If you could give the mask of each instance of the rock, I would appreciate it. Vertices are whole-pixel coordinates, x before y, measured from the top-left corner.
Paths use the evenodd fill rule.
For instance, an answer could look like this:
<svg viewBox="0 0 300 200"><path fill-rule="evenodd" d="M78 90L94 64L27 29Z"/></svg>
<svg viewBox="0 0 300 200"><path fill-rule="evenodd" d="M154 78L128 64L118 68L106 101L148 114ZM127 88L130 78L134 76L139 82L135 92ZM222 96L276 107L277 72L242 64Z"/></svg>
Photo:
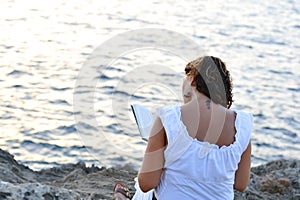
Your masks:
<svg viewBox="0 0 300 200"><path fill-rule="evenodd" d="M300 199L300 160L278 160L276 161L272 161L264 165L259 166L251 169L250 181L248 187L244 193L235 192L235 199L254 199L252 200L265 199Z"/></svg>
<svg viewBox="0 0 300 200"><path fill-rule="evenodd" d="M36 175L34 171L27 167L16 162L12 155L7 152L0 149L0 180L11 183L21 183L32 182L31 180L35 179Z"/></svg>
<svg viewBox="0 0 300 200"><path fill-rule="evenodd" d="M24 200L42 200L40 199L49 200L63 199L66 200L80 200L82 196L78 193L62 188L52 187L54 186L43 185L39 183L24 183L15 185L15 184L4 182L0 182L0 199L15 200L21 199Z"/></svg>
<svg viewBox="0 0 300 200"><path fill-rule="evenodd" d="M7 152L0 149L0 199L15 200L53 200L65 200L74 199L87 200L112 199L112 190L116 182L123 182L129 189L132 196L135 192L134 185L134 178L137 174L133 166L128 165L122 166L117 166L113 168L98 167L93 165L92 167L86 167L85 163L81 162L74 164L66 164L56 167L39 171L34 171L27 167L15 161L12 155ZM244 193L235 191L235 199L239 200L248 199L246 200L271 199L282 199L286 200L291 199L300 200L300 160L276 160L251 169L250 180L248 187Z"/></svg>

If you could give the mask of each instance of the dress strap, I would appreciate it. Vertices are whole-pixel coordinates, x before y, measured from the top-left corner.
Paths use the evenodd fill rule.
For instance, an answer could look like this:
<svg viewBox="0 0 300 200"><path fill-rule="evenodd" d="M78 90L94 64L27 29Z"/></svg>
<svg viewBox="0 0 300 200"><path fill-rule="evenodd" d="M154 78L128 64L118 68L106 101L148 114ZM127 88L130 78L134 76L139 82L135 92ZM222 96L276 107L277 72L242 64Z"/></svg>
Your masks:
<svg viewBox="0 0 300 200"><path fill-rule="evenodd" d="M250 141L253 124L253 116L252 114L240 111L235 111L237 114L236 123L235 121L236 132L236 136L235 136L237 143L238 141L240 153L243 153L246 149Z"/></svg>
<svg viewBox="0 0 300 200"><path fill-rule="evenodd" d="M161 108L157 110L158 115L160 118L166 132L168 143L164 153L165 159L165 167L167 167L181 157L182 154L189 148L193 141L193 138L189 136L188 132L187 132L186 128L181 121L181 115L180 108L179 106L175 106L173 107Z"/></svg>

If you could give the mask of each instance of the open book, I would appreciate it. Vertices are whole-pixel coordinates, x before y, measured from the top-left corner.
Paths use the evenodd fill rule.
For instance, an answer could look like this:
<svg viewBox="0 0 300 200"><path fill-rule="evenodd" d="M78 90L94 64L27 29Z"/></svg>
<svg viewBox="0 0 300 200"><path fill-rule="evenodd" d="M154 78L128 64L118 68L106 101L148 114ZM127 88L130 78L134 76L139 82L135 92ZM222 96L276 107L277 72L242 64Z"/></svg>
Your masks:
<svg viewBox="0 0 300 200"><path fill-rule="evenodd" d="M140 134L143 140L148 141L150 134L150 133L154 119L154 117L150 110L149 109L145 107L140 105L134 104L135 105L131 105L132 110L138 127Z"/></svg>

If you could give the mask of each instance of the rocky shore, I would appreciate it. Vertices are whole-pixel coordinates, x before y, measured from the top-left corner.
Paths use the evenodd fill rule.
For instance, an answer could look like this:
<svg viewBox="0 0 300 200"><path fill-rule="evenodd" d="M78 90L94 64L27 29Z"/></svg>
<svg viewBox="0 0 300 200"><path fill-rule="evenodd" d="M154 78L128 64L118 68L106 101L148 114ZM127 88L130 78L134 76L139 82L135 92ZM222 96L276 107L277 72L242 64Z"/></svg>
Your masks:
<svg viewBox="0 0 300 200"><path fill-rule="evenodd" d="M116 182L121 182L129 187L131 194L134 194L134 178L137 173L132 166L117 166L113 168L97 167L98 166L86 167L85 163L70 164L66 164L59 167L52 168L39 171L34 171L14 160L13 156L7 152L0 149L0 199L3 200L44 200L87 200L112 199L112 191L113 187ZM277 160L251 169L251 179L247 190L243 193L235 191L235 199L283 199L300 200L300 160Z"/></svg>

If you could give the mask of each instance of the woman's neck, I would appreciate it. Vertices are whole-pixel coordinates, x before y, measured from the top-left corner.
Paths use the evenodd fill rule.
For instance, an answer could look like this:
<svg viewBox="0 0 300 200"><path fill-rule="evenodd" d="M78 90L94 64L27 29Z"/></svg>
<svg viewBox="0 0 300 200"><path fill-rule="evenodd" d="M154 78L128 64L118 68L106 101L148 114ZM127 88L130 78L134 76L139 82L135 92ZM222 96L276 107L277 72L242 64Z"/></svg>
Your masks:
<svg viewBox="0 0 300 200"><path fill-rule="evenodd" d="M199 92L194 92L194 95L193 93L191 103L197 103L201 105L206 104L204 105L209 104L211 103L211 99L206 96L203 94Z"/></svg>

